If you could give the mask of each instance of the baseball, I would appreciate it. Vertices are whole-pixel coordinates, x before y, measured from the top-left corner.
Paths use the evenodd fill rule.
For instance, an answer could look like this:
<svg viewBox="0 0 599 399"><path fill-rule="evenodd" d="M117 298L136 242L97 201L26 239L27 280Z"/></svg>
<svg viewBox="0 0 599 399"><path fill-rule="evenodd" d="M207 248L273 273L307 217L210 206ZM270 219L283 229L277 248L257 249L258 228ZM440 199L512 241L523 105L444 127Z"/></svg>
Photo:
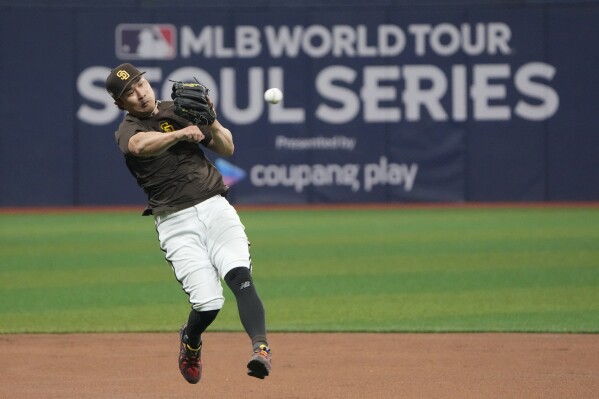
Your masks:
<svg viewBox="0 0 599 399"><path fill-rule="evenodd" d="M283 94L280 89L276 88L271 88L267 90L266 90L264 94L264 100L272 104L276 104L280 102L283 98Z"/></svg>

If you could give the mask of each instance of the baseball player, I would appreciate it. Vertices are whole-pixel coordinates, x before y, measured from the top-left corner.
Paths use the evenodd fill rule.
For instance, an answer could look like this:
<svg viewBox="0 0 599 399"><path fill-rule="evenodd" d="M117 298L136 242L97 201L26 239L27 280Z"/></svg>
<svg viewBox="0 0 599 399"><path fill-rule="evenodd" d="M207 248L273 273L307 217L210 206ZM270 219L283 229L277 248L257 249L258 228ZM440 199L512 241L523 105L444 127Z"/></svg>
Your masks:
<svg viewBox="0 0 599 399"><path fill-rule="evenodd" d="M115 135L118 146L123 153L127 167L148 197L148 205L142 215L153 215L161 249L192 306L187 321L180 329L179 369L185 379L192 384L198 383L202 373L201 353L202 345L202 334L215 319L224 302L221 278L225 281L235 296L242 325L251 339L253 350L247 369L248 375L262 379L269 375L271 368L271 355L267 340L264 308L253 284L248 239L238 214L225 198L228 188L224 184L221 175L205 155L199 144L222 156L233 155L234 147L232 133L218 122L207 88L197 83L173 83L172 101L159 101L144 74L131 64L126 63L113 68L106 80L106 88L118 108L127 111Z"/></svg>

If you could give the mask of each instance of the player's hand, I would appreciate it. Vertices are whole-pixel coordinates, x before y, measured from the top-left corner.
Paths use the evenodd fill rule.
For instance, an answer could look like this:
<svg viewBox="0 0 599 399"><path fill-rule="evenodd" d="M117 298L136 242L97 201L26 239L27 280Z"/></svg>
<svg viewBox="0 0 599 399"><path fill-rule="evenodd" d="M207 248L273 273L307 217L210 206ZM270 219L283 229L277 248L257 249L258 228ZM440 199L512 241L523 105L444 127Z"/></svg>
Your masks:
<svg viewBox="0 0 599 399"><path fill-rule="evenodd" d="M178 141L186 141L198 143L205 139L205 136L198 126L192 125L179 130L174 133L176 136Z"/></svg>

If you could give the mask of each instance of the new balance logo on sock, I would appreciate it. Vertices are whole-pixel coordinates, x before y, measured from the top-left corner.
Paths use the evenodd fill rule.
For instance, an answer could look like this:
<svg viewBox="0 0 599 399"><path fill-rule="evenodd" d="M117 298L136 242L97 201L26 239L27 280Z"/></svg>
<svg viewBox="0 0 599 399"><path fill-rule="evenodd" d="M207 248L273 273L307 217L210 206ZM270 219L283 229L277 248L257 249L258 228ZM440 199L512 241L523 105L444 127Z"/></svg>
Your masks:
<svg viewBox="0 0 599 399"><path fill-rule="evenodd" d="M250 286L251 285L250 281L247 281L243 282L240 286L240 290L244 289Z"/></svg>

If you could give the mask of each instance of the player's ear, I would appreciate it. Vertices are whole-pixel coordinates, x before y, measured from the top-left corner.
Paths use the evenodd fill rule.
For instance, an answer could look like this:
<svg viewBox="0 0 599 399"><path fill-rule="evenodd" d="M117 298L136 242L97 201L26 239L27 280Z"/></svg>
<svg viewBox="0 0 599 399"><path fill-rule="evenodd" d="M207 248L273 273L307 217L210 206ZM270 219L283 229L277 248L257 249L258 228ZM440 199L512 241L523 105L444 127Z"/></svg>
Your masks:
<svg viewBox="0 0 599 399"><path fill-rule="evenodd" d="M114 103L119 109L124 110L124 107L122 101L120 99L116 99Z"/></svg>

